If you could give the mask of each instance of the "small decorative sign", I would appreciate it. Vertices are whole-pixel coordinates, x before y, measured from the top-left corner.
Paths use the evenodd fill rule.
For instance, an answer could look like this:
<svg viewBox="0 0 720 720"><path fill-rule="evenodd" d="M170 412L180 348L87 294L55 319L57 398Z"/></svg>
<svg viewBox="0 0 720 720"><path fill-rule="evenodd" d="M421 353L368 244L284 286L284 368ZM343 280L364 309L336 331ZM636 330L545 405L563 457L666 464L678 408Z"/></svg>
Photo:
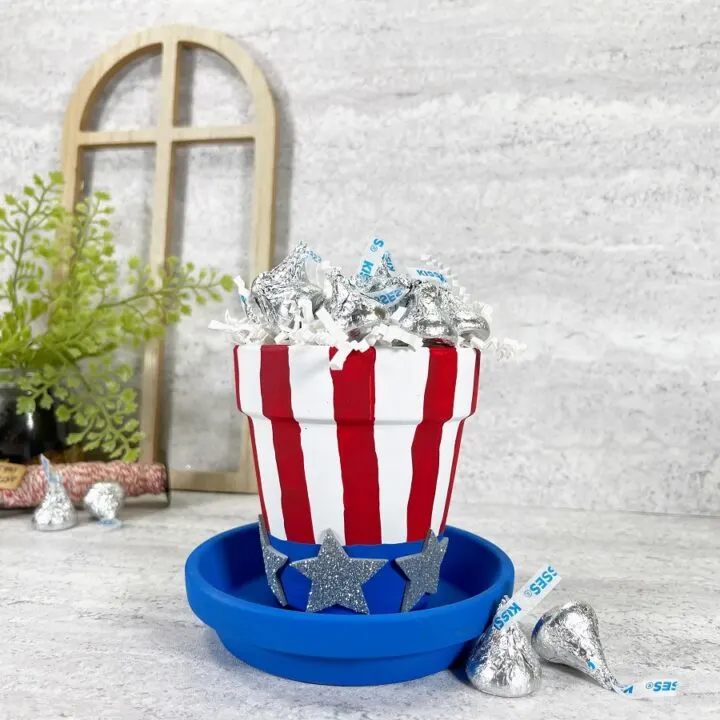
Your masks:
<svg viewBox="0 0 720 720"><path fill-rule="evenodd" d="M27 469L25 465L17 464L6 461L0 461L0 490L16 490L22 483L25 473Z"/></svg>

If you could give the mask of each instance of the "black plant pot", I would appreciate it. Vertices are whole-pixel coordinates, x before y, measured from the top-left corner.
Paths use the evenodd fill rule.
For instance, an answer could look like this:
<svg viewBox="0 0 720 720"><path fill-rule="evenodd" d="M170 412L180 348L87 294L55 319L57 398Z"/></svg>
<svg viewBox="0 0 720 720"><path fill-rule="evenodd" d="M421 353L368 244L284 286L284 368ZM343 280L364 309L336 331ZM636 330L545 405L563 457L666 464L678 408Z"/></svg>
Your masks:
<svg viewBox="0 0 720 720"><path fill-rule="evenodd" d="M33 413L17 414L17 403L23 392L16 386L9 383L0 383L0 460L7 460L13 463L26 464L35 459L38 455L63 451L65 447L66 429L64 424L58 422L52 409L37 408Z"/></svg>

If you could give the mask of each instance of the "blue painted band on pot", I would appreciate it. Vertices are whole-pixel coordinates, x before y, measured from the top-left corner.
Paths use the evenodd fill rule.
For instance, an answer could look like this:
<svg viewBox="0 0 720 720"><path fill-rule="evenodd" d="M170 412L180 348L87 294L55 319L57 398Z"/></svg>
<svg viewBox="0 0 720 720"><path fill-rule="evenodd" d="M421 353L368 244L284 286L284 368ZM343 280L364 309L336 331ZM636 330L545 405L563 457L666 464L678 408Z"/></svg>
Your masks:
<svg viewBox="0 0 720 720"><path fill-rule="evenodd" d="M363 585L364 594L371 614L399 613L407 580L398 566L392 561L397 558L418 553L422 550L424 540L393 544L359 545L344 546L345 551L352 558L385 559L389 561L374 576ZM270 535L270 542L275 549L288 556L288 562L278 574L290 607L305 611L312 581L290 565L294 561L318 556L320 544L298 543L280 539ZM336 606L323 611L329 613L350 613L353 612ZM415 609L421 609L427 605L427 596L416 604Z"/></svg>

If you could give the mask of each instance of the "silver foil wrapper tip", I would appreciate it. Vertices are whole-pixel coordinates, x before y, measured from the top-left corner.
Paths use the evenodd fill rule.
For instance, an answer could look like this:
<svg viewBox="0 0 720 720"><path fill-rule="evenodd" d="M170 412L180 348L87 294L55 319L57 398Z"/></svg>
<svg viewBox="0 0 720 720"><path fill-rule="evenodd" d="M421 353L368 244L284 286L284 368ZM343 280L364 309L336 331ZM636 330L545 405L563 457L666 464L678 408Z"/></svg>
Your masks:
<svg viewBox="0 0 720 720"><path fill-rule="evenodd" d="M540 657L546 661L565 665L580 671L597 681L605 689L617 691L622 687L609 669L600 638L598 618L594 610L587 602L572 601L548 611L539 619L532 633L532 645Z"/></svg>
<svg viewBox="0 0 720 720"><path fill-rule="evenodd" d="M492 625L478 639L472 649L466 663L466 671L468 678L473 686L485 693L498 696L514 698L529 695L540 688L542 673L539 659L524 631L517 623L511 623L498 630Z"/></svg>

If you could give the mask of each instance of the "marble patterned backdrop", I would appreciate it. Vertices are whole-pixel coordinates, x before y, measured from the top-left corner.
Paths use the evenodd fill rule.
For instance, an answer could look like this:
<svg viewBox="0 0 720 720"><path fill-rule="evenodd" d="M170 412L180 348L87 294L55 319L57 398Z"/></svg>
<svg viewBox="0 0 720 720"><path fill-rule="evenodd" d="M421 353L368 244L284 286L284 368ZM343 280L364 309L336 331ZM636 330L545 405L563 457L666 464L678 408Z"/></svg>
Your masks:
<svg viewBox="0 0 720 720"><path fill-rule="evenodd" d="M126 35L156 24L191 23L226 32L247 47L267 74L279 104L281 128L277 218L278 252L303 239L344 267L351 269L369 236L379 233L408 260L428 251L441 254L476 297L495 306L496 331L527 343L527 353L515 364L484 362L478 416L467 425L456 500L677 513L720 513L720 339L720 180L717 176L720 136L720 11L709 2L594 0L419 1L201 0L15 0L0 7L0 191L16 189L32 174L57 165L63 113L73 88L95 58ZM238 427L231 388L231 361L225 338L204 330L223 307L206 308L172 333L168 381L168 439L173 466L223 470L236 465ZM185 150L179 160L175 248L184 258L244 272L249 228L251 148ZM125 252L142 252L150 226L153 157L145 151L97 152L89 159L93 185L113 191L118 209L116 228ZM197 124L236 122L253 115L247 94L223 62L205 54L187 53L182 122ZM103 99L93 123L102 128L148 127L157 108L158 61L135 64Z"/></svg>

